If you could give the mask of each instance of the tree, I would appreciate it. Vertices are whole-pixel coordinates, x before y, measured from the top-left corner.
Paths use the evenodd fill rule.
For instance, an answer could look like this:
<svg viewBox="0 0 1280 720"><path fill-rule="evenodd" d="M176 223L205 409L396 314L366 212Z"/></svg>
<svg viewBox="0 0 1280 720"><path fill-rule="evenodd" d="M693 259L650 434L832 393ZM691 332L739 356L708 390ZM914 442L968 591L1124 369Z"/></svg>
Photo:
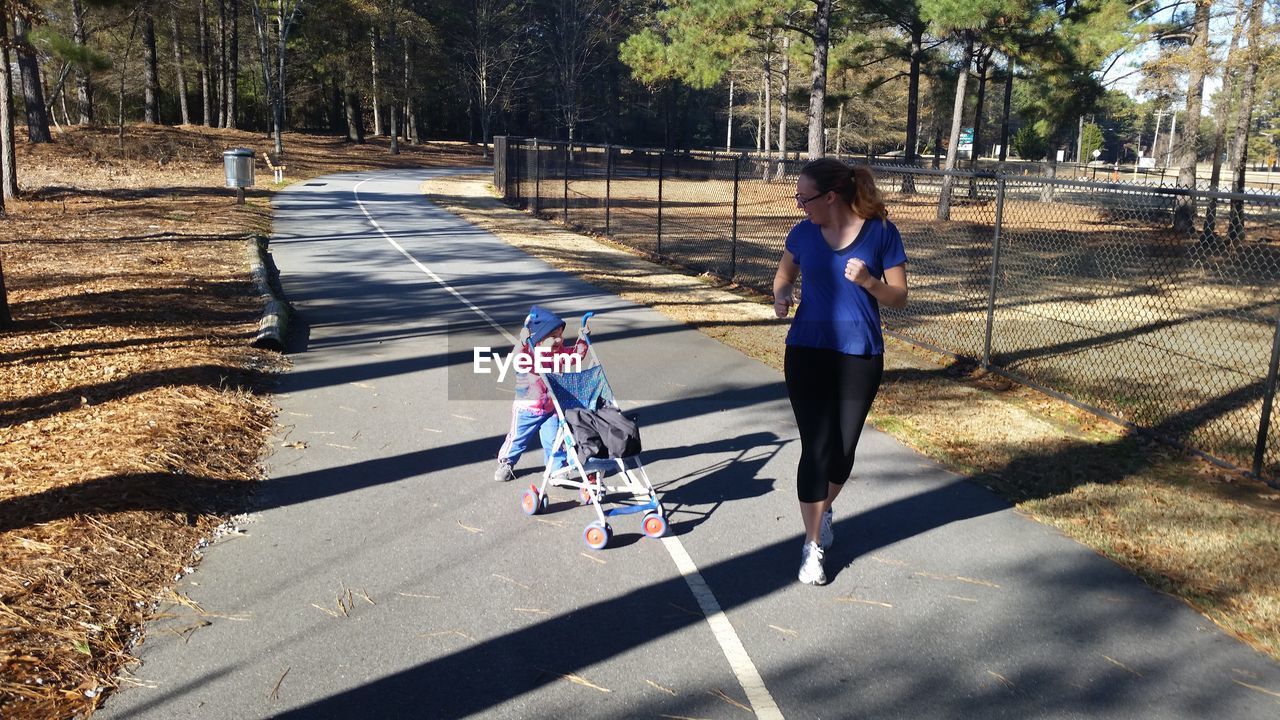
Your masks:
<svg viewBox="0 0 1280 720"><path fill-rule="evenodd" d="M156 124L160 122L159 111L159 83L158 62L152 0L145 0L142 6L143 20L143 37L145 88L144 122L151 124Z"/></svg>
<svg viewBox="0 0 1280 720"><path fill-rule="evenodd" d="M812 39L814 47L810 82L811 88L808 115L808 155L811 160L821 157L825 154L824 140L825 118L825 100L830 42L830 25L833 0L814 0L816 6L814 20Z"/></svg>
<svg viewBox="0 0 1280 720"><path fill-rule="evenodd" d="M263 80L269 94L274 142L274 153L279 157L284 155L282 136L284 120L285 75L286 63L286 43L302 6L302 0L251 0L253 16L262 60ZM272 27L268 30L266 12L270 12ZM274 31L274 42L269 42L268 36Z"/></svg>
<svg viewBox="0 0 1280 720"><path fill-rule="evenodd" d="M1046 153L1046 146L1044 140L1032 125L1028 124L1022 127L1013 138L1012 143L1013 148L1018 157L1024 160L1037 161L1045 157Z"/></svg>
<svg viewBox="0 0 1280 720"><path fill-rule="evenodd" d="M1247 0L1240 0L1237 5L1231 38L1222 72L1222 85L1216 99L1214 122L1214 140L1211 161L1212 165L1209 187L1212 191L1218 191L1221 178L1222 156L1225 150L1225 138L1236 84L1239 75L1237 50L1245 23L1244 16ZM1216 237L1216 221L1217 199L1212 197L1207 200L1204 229L1200 239L1205 240Z"/></svg>
<svg viewBox="0 0 1280 720"><path fill-rule="evenodd" d="M921 70L925 55L924 38L928 23L922 18L917 0L863 0L863 5L868 12L881 16L901 29L908 41L906 53L909 64L908 77L908 94L906 106L906 134L904 146L904 160L908 165L914 163L919 142L918 136L919 118L919 90Z"/></svg>
<svg viewBox="0 0 1280 720"><path fill-rule="evenodd" d="M3 264L3 257L0 255L0 329L6 329L12 325L12 317L8 303L7 292L4 281Z"/></svg>
<svg viewBox="0 0 1280 720"><path fill-rule="evenodd" d="M179 25L176 7L170 4L170 19L175 66L176 83L177 87L176 91L179 99L181 124L186 125L191 123L188 105L186 81L184 71L184 58L182 38Z"/></svg>
<svg viewBox="0 0 1280 720"><path fill-rule="evenodd" d="M528 0L467 0L463 5L459 41L465 55L464 65L473 89L481 125L481 141L485 156L488 156L494 110L500 101L510 92L522 87L529 71L529 64L534 50L528 27L523 21L529 5Z"/></svg>
<svg viewBox="0 0 1280 720"><path fill-rule="evenodd" d="M1248 16L1248 39L1249 45L1247 62L1241 82L1241 98L1230 156L1235 178L1235 192L1244 192L1249 130L1259 66L1269 50L1270 43L1263 44L1263 0L1252 0ZM1244 239L1244 205L1242 200L1232 200L1231 205L1228 236L1238 243Z"/></svg>
<svg viewBox="0 0 1280 720"><path fill-rule="evenodd" d="M238 128L238 89L239 67L239 30L240 0L229 0L229 6L224 3L222 7L230 7L224 22L225 64L223 68L223 119L222 126L226 128Z"/></svg>
<svg viewBox="0 0 1280 720"><path fill-rule="evenodd" d="M1102 129L1096 124L1092 122L1083 125L1081 132L1081 136L1079 145L1080 149L1078 162L1085 163L1089 162L1093 157L1093 153L1101 150L1104 141Z"/></svg>
<svg viewBox="0 0 1280 720"><path fill-rule="evenodd" d="M1209 62L1209 24L1211 0L1195 0L1194 31L1186 101L1186 127L1180 140L1178 154L1179 184L1192 189L1196 188L1196 179L1198 130L1205 76ZM1185 195L1175 198L1174 227L1177 232L1192 232L1195 213L1194 196Z"/></svg>
<svg viewBox="0 0 1280 720"><path fill-rule="evenodd" d="M27 117L28 137L31 143L51 143L52 139L45 103L38 58L29 38L29 33L32 11L24 6L19 5L14 18L14 39Z"/></svg>
<svg viewBox="0 0 1280 720"><path fill-rule="evenodd" d="M15 146L12 75L8 72L0 72L0 183L4 200L15 200L18 196ZM8 43L0 43L0 57L4 68L10 68ZM0 37L7 37L7 13L0 11Z"/></svg>
<svg viewBox="0 0 1280 720"><path fill-rule="evenodd" d="M211 78L212 71L211 62L207 0L199 0L198 11L199 55L201 98L202 124L209 127L215 123L212 93L213 84Z"/></svg>
<svg viewBox="0 0 1280 720"><path fill-rule="evenodd" d="M92 124L94 120L93 105L93 87L91 70L82 66L77 72L76 84L77 88L77 99L79 107L78 120L79 124ZM85 8L80 0L72 0L73 38L75 43L81 48L87 47L88 37L85 25Z"/></svg>
<svg viewBox="0 0 1280 720"><path fill-rule="evenodd" d="M579 124L604 112L606 108L589 108L584 101L588 81L605 65L608 55L606 51L619 28L621 18L618 5L612 0L540 0L535 10L538 21L538 36L542 39L544 56L549 65L554 115L568 140L575 141Z"/></svg>

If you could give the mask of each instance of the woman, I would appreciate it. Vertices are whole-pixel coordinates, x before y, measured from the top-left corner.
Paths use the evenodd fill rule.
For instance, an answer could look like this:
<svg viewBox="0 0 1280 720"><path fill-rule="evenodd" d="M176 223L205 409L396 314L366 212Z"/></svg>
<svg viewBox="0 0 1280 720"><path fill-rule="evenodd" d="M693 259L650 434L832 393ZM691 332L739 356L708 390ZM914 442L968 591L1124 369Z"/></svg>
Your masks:
<svg viewBox="0 0 1280 720"><path fill-rule="evenodd" d="M892 223L869 170L864 167L851 168L839 160L823 158L806 164L798 178L795 200L807 217L789 232L774 283L774 310L779 319L788 316L797 277L803 277L803 296L787 337L784 367L787 388L801 439L801 454L797 474L797 488L805 535L799 579L806 584L826 584L822 555L833 542L831 506L851 473L858 439L882 377L884 344L880 323L879 305L901 308L907 303L906 257L899 232Z"/></svg>

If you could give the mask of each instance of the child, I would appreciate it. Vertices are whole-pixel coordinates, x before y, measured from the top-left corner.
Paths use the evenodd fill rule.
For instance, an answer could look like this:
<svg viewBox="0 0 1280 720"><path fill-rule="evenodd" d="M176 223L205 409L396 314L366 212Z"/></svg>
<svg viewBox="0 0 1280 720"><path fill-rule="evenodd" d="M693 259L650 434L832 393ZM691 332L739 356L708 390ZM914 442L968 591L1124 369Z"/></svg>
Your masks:
<svg viewBox="0 0 1280 720"><path fill-rule="evenodd" d="M518 372L516 376L515 398L513 403L511 427L498 454L498 463L494 473L494 480L503 482L515 479L513 469L535 434L540 436L546 464L555 472L567 471L568 465L563 445L553 454L551 450L559 428L554 403L542 378L533 372L523 373ZM519 343L513 349L513 354L533 357L529 346L548 347L553 355L575 355L582 357L587 352L588 344L585 338L590 332L584 324L575 343L569 350L564 347L565 322L549 311L534 305L525 320Z"/></svg>

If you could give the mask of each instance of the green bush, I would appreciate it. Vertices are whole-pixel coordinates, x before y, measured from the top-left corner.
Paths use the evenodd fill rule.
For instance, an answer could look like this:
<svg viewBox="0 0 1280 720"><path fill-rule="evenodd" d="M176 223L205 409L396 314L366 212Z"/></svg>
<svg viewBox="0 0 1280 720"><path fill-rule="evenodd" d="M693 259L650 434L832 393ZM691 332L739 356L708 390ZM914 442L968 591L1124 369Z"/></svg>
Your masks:
<svg viewBox="0 0 1280 720"><path fill-rule="evenodd" d="M1047 150L1045 141L1031 124L1021 128L1013 138L1012 147L1018 157L1024 160L1037 161L1043 159L1046 155Z"/></svg>
<svg viewBox="0 0 1280 720"><path fill-rule="evenodd" d="M1093 160L1093 152L1102 148L1103 144L1103 134L1101 128L1097 125L1093 123L1088 123L1083 126L1080 142L1080 150L1081 156L1078 161L1084 164Z"/></svg>

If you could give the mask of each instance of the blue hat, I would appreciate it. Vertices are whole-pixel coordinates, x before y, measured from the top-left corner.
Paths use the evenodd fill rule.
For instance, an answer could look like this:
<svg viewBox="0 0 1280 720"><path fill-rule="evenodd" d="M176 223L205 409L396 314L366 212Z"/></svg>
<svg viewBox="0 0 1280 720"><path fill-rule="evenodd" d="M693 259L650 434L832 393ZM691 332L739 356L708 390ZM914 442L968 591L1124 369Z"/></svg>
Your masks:
<svg viewBox="0 0 1280 720"><path fill-rule="evenodd" d="M565 327L566 322L550 311L535 305L531 309L525 325L529 328L529 341L535 345L557 330Z"/></svg>

